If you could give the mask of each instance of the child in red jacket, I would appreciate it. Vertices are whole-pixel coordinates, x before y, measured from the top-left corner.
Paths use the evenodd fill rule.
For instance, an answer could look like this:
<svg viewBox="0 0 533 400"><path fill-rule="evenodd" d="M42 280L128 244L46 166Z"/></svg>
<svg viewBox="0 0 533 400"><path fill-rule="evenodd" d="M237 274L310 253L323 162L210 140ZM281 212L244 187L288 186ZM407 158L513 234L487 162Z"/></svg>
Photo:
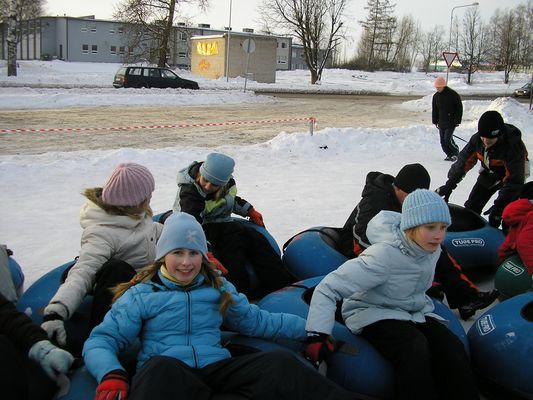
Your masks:
<svg viewBox="0 0 533 400"><path fill-rule="evenodd" d="M533 275L533 182L528 182L523 186L518 199L507 205L502 214L502 217L505 223L509 228L507 235L499 250L498 254L501 262L514 253L517 253L530 275Z"/></svg>

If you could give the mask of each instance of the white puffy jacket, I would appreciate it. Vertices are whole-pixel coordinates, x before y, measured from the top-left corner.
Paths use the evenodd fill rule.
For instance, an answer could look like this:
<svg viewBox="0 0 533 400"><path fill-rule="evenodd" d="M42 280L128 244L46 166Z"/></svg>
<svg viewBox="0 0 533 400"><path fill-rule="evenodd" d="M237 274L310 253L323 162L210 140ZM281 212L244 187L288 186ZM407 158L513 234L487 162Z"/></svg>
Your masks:
<svg viewBox="0 0 533 400"><path fill-rule="evenodd" d="M135 219L128 216L110 214L88 199L80 211L80 224L83 229L81 240L81 248L78 260L69 272L66 280L60 287L44 311L44 315L55 313L66 319L70 318L94 285L96 275L106 261L113 258L127 262L135 269L141 268L155 261L156 243L161 233L162 225L153 221L151 217L147 215L140 219Z"/></svg>

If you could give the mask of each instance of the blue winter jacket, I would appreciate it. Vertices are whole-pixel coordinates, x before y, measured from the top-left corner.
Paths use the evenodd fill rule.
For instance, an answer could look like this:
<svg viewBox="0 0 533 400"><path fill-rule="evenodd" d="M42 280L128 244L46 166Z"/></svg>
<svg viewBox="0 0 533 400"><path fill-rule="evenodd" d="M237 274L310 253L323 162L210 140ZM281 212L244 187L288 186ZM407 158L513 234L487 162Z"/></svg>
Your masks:
<svg viewBox="0 0 533 400"><path fill-rule="evenodd" d="M246 335L270 339L285 338L297 340L304 340L306 336L304 319L291 314L269 313L248 302L246 296L237 293L233 285L224 279L224 287L233 295L234 303L229 309L224 319L219 312L220 291L206 284L203 275L199 274L192 284L183 287L167 279L159 273L150 281L134 285L129 289L115 302L102 323L95 327L84 346L83 355L87 367L99 383L105 374L115 369L124 369L117 358L117 354L129 347L139 338L141 343L141 348L138 354L137 370L153 356L162 355L176 358L196 369L230 357L230 352L221 345L221 328L222 323L230 330Z"/></svg>

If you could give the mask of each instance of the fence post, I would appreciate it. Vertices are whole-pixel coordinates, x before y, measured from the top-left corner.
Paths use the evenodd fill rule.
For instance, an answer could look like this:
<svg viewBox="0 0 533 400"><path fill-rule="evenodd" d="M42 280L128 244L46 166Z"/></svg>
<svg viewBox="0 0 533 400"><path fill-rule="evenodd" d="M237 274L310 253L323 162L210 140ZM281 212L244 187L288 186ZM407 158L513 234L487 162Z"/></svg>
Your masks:
<svg viewBox="0 0 533 400"><path fill-rule="evenodd" d="M316 121L314 117L310 117L309 120L309 130L310 136L313 136L314 130L314 125Z"/></svg>

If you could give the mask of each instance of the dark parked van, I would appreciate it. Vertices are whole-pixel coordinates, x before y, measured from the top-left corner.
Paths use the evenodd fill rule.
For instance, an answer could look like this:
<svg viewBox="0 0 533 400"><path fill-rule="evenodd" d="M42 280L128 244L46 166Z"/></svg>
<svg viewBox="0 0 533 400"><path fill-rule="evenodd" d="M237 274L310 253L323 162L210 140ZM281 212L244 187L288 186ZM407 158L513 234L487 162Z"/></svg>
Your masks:
<svg viewBox="0 0 533 400"><path fill-rule="evenodd" d="M194 81L181 78L171 70L167 68L136 66L126 66L120 68L115 75L113 85L116 88L124 87L127 88L139 88L143 87L150 88L174 88L199 89L198 83Z"/></svg>

